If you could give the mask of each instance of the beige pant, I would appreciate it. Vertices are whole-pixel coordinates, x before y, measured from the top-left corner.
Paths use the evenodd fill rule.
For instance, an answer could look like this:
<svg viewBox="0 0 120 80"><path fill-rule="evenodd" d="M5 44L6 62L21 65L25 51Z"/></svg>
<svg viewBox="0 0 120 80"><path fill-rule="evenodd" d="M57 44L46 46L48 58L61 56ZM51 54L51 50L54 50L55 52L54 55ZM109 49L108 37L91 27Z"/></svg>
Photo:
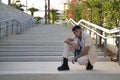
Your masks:
<svg viewBox="0 0 120 80"><path fill-rule="evenodd" d="M75 49L70 45L65 43L64 48L63 57L68 58L69 58L69 56L71 52L74 53ZM88 62L88 57L87 56L83 56L79 58L78 58L77 62L81 65L86 65Z"/></svg>

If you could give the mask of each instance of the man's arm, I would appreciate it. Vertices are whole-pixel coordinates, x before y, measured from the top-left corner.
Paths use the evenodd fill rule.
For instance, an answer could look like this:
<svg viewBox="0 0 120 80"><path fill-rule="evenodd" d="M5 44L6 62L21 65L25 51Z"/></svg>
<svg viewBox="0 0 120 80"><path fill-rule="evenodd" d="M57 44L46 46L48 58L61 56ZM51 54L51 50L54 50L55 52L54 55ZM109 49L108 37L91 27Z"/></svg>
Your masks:
<svg viewBox="0 0 120 80"><path fill-rule="evenodd" d="M73 38L69 38L64 41L64 42L72 46L76 49L80 48L79 47L79 45L72 42L75 40Z"/></svg>
<svg viewBox="0 0 120 80"><path fill-rule="evenodd" d="M72 61L73 65L75 61L82 56L83 56L87 55L89 50L90 46L85 46L83 51L78 55L72 59Z"/></svg>

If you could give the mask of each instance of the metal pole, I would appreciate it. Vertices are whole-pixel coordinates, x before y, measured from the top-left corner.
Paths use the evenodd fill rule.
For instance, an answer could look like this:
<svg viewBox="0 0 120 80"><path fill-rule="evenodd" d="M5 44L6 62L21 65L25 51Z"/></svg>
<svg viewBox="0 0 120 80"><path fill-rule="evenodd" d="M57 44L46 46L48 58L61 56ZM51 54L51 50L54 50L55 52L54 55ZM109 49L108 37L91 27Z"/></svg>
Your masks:
<svg viewBox="0 0 120 80"><path fill-rule="evenodd" d="M2 34L2 28L0 28L0 41L1 43L2 37L1 32Z"/></svg>
<svg viewBox="0 0 120 80"><path fill-rule="evenodd" d="M24 27L27 27L23 25L25 24L21 24L20 27L20 33L21 35L24 31L25 33L26 28Z"/></svg>
<svg viewBox="0 0 120 80"><path fill-rule="evenodd" d="M96 33L96 47L97 49L98 47L98 37ZM96 32L98 31L96 28Z"/></svg>
<svg viewBox="0 0 120 80"><path fill-rule="evenodd" d="M12 29L11 35L12 34L14 33L14 26L13 28L14 24L14 21L12 19L12 27L11 25Z"/></svg>
<svg viewBox="0 0 120 80"><path fill-rule="evenodd" d="M8 0L8 5L12 4L11 3L11 0Z"/></svg>
<svg viewBox="0 0 120 80"><path fill-rule="evenodd" d="M8 22L6 22L6 37L8 37L8 29L9 25L8 27Z"/></svg>
<svg viewBox="0 0 120 80"><path fill-rule="evenodd" d="M28 1L26 0L26 13L28 13Z"/></svg>
<svg viewBox="0 0 120 80"><path fill-rule="evenodd" d="M104 57L106 57L107 53L107 40L105 37L104 41ZM106 33L104 33L105 36L106 37Z"/></svg>
<svg viewBox="0 0 120 80"><path fill-rule="evenodd" d="M118 45L118 50L119 56L118 61L119 59L119 66L120 64L120 38L119 36ZM120 35L120 32L119 33Z"/></svg>
<svg viewBox="0 0 120 80"><path fill-rule="evenodd" d="M92 32L90 29L89 32L90 36L91 36ZM90 28L92 29L91 25Z"/></svg>
<svg viewBox="0 0 120 80"><path fill-rule="evenodd" d="M0 43L1 41L1 31L2 33L1 22L0 24ZM1 1L2 0L0 0L0 1Z"/></svg>
<svg viewBox="0 0 120 80"><path fill-rule="evenodd" d="M47 24L47 5L46 0L45 1L45 24Z"/></svg>
<svg viewBox="0 0 120 80"><path fill-rule="evenodd" d="M18 29L19 31L18 27L19 27L17 23L16 24L16 34L19 34L19 32Z"/></svg>
<svg viewBox="0 0 120 80"><path fill-rule="evenodd" d="M50 24L50 0L48 0L48 24Z"/></svg>

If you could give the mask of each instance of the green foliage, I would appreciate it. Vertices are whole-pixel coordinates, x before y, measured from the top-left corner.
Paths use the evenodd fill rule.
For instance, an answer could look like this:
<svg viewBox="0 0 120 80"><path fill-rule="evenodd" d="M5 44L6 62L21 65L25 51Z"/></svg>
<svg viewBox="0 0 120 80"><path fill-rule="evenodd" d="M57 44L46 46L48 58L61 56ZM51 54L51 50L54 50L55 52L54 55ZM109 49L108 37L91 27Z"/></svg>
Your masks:
<svg viewBox="0 0 120 80"><path fill-rule="evenodd" d="M86 1L82 0L78 1L80 0L76 0L76 2L70 2L69 0L68 6L69 4L69 9L67 11L67 17L70 18L70 16L68 15L72 14L75 16L71 18L75 19L73 20L79 21L80 19L84 19L92 22L99 25L109 29L111 29L115 27L119 27L120 25L120 0L88 0Z"/></svg>
<svg viewBox="0 0 120 80"><path fill-rule="evenodd" d="M10 5L10 6L14 6L13 7L22 11L24 11L23 7L24 7L26 6L22 4L21 5L20 0L13 0L11 4Z"/></svg>
<svg viewBox="0 0 120 80"><path fill-rule="evenodd" d="M62 21L65 21L67 19L64 17L62 17Z"/></svg>
<svg viewBox="0 0 120 80"><path fill-rule="evenodd" d="M51 23L54 24L56 22L54 21L58 21L60 18L59 19L59 14L57 9L51 9L50 11L50 15Z"/></svg>
<svg viewBox="0 0 120 80"><path fill-rule="evenodd" d="M36 20L36 23L39 23L40 20L44 18L41 18L43 17L37 16L33 18Z"/></svg>
<svg viewBox="0 0 120 80"><path fill-rule="evenodd" d="M69 5L69 9L67 11L67 17L73 18L75 21L79 21L81 18L82 8L80 7L80 3L74 2L70 2L68 3Z"/></svg>

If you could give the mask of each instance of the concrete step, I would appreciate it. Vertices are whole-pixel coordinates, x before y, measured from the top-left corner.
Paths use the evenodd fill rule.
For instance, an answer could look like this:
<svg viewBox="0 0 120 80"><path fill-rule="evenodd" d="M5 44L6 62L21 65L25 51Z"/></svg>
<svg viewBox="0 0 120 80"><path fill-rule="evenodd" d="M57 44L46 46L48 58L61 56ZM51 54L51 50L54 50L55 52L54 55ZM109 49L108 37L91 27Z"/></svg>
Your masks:
<svg viewBox="0 0 120 80"><path fill-rule="evenodd" d="M44 52L31 52L27 51L29 52L0 52L0 56L60 56L64 53L62 52L46 52L48 51Z"/></svg>
<svg viewBox="0 0 120 80"><path fill-rule="evenodd" d="M96 48L96 52L101 52L101 49L100 48Z"/></svg>
<svg viewBox="0 0 120 80"><path fill-rule="evenodd" d="M96 54L99 56L104 56L104 52L100 51L102 52L98 51L96 51Z"/></svg>
<svg viewBox="0 0 120 80"><path fill-rule="evenodd" d="M0 46L64 46L64 43L62 42L7 42L3 43L0 43Z"/></svg>
<svg viewBox="0 0 120 80"><path fill-rule="evenodd" d="M61 62L0 62L0 80L119 80L120 78L120 66L116 63L107 61L105 62L96 62L95 66L94 64L94 69L90 71L85 70L85 66L79 65L78 63L72 64L70 61L69 64L70 70L68 71L57 71L57 67L61 65ZM109 66L110 67L105 67L105 66Z"/></svg>
<svg viewBox="0 0 120 80"><path fill-rule="evenodd" d="M0 52L0 56L60 56L64 53L62 51L60 52L55 51L53 52L46 52L48 51L44 52L28 52L30 51L25 52L19 51L21 52L16 51L18 52L9 52L3 51L5 52ZM96 54L99 56L104 56L103 52L97 52ZM73 55L72 52L71 55Z"/></svg>
<svg viewBox="0 0 120 80"><path fill-rule="evenodd" d="M51 52L62 52L64 48L64 46L54 46L56 45L52 46L42 46L44 45L38 46L39 45L35 46L0 46L0 52L46 52L44 51ZM100 55L102 53L103 55L102 51L101 53L99 49L97 49L96 52L99 52Z"/></svg>
<svg viewBox="0 0 120 80"><path fill-rule="evenodd" d="M30 46L24 47L25 46L19 47L21 46L17 46L15 47L0 47L0 52L5 52L3 51L10 52L21 52L19 51L24 52L29 52L27 51L32 52L47 52L45 51L50 52L55 52L53 51L59 52L63 51L63 47L59 46L36 46L38 47L34 46Z"/></svg>
<svg viewBox="0 0 120 80"><path fill-rule="evenodd" d="M0 62L10 62L15 61L13 62L20 61L44 61L42 62L46 61L44 62L49 61L61 61L62 59L62 55L60 56L0 56ZM110 61L110 58L108 57L98 56L97 61ZM73 57L74 56L70 56L69 59L71 61Z"/></svg>

